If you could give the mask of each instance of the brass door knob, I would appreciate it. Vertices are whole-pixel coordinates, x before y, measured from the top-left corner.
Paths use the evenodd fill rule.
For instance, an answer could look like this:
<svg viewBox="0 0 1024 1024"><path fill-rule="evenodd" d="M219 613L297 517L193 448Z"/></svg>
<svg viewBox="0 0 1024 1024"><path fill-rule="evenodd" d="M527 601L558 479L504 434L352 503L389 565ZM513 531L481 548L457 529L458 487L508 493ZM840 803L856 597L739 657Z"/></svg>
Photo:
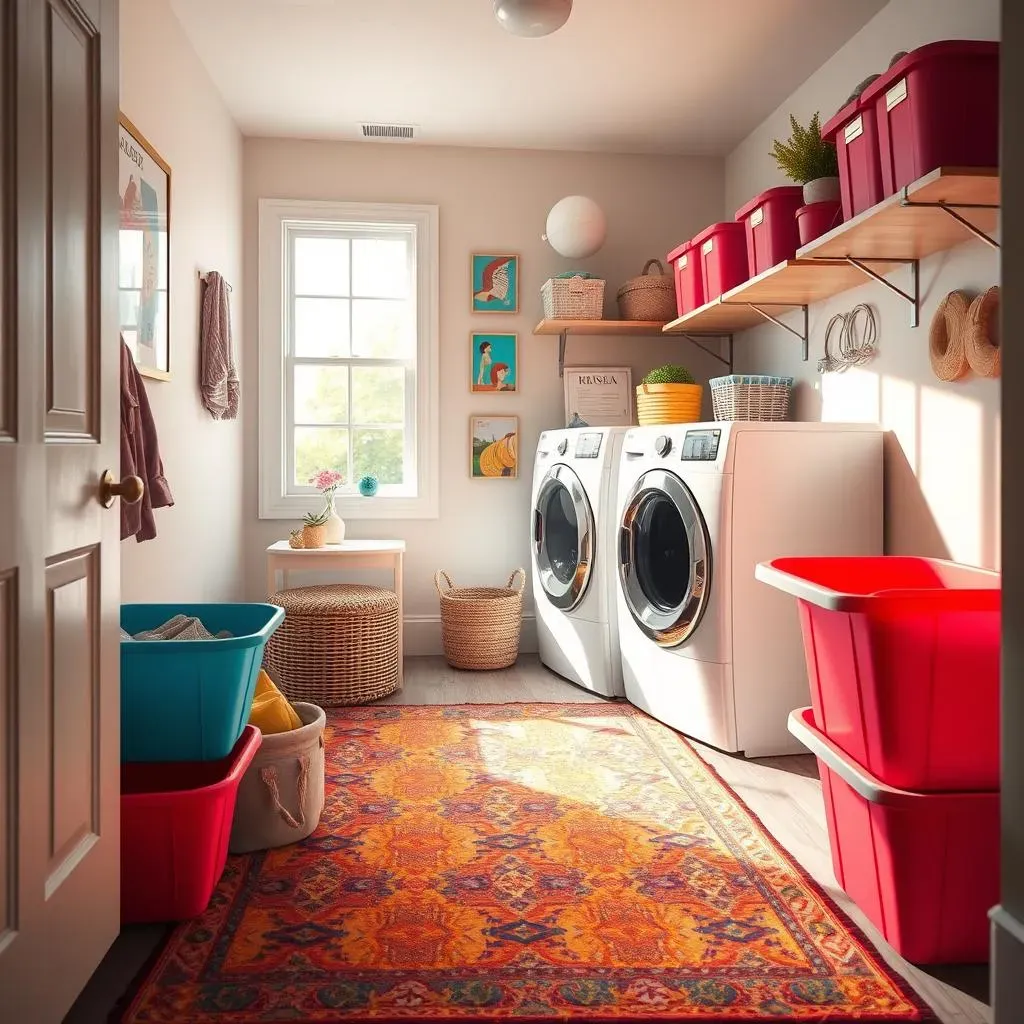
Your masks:
<svg viewBox="0 0 1024 1024"><path fill-rule="evenodd" d="M110 508L113 504L116 497L120 497L126 504L134 504L141 500L144 493L145 485L139 476L130 475L117 482L110 470L105 470L101 477L99 492L99 499L104 508Z"/></svg>

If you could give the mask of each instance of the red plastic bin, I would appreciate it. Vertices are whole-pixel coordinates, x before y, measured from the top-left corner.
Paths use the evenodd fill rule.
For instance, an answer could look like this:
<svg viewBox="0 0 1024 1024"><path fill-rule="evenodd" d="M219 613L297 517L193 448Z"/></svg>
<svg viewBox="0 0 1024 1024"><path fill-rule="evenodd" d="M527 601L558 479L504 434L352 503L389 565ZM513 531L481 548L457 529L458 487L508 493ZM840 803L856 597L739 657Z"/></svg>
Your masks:
<svg viewBox="0 0 1024 1024"><path fill-rule="evenodd" d="M786 260L793 259L799 246L799 235L796 217L798 209L803 206L803 189L799 186L782 186L765 190L737 211L735 220L744 224L749 276L753 277Z"/></svg>
<svg viewBox="0 0 1024 1024"><path fill-rule="evenodd" d="M889 196L940 166L998 167L999 158L999 46L998 42L953 40L932 43L909 53L866 89L861 98L863 105L874 105L878 131L878 140L883 196Z"/></svg>
<svg viewBox="0 0 1024 1024"><path fill-rule="evenodd" d="M990 932L988 912L999 899L999 792L920 794L886 786L831 743L814 724L811 708L794 711L789 718L789 731L818 757L834 872L841 887L903 958L918 964L986 962L989 958Z"/></svg>
<svg viewBox="0 0 1024 1024"><path fill-rule="evenodd" d="M693 242L687 241L669 253L667 259L672 267L675 278L677 305L677 313L681 317L705 304L703 274L699 253L694 251Z"/></svg>
<svg viewBox="0 0 1024 1024"><path fill-rule="evenodd" d="M745 226L735 221L712 224L692 240L695 254L699 255L704 285L704 302L710 302L731 289L745 282L749 277Z"/></svg>
<svg viewBox="0 0 1024 1024"><path fill-rule="evenodd" d="M970 791L999 789L1000 574L990 571L927 558L884 556L877 557L781 558L756 566L755 577L797 598L816 724L838 748L888 785L914 791Z"/></svg>
<svg viewBox="0 0 1024 1024"><path fill-rule="evenodd" d="M822 129L822 138L836 145L839 174L843 219L848 220L875 205L884 198L880 165L878 131L875 106L857 98L840 110Z"/></svg>
<svg viewBox="0 0 1024 1024"><path fill-rule="evenodd" d="M795 212L800 244L805 246L838 225L842 220L840 201L824 201L802 206Z"/></svg>
<svg viewBox="0 0 1024 1024"><path fill-rule="evenodd" d="M248 724L230 754L221 760L200 762L122 763L121 776L121 918L123 923L185 920L201 915L207 906L226 863L228 845L239 784L262 741L261 732Z"/></svg>

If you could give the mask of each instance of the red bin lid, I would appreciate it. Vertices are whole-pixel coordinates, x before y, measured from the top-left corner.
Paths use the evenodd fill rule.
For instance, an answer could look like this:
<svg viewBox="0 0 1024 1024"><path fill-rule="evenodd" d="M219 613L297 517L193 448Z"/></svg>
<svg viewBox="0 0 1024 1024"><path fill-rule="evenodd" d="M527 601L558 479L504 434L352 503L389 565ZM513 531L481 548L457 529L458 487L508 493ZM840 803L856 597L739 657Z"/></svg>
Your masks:
<svg viewBox="0 0 1024 1024"><path fill-rule="evenodd" d="M860 100L866 104L872 102L884 91L915 67L929 60L966 57L971 58L988 58L997 63L999 58L999 42L983 40L946 40L928 44L911 51L888 69L862 93Z"/></svg>
<svg viewBox="0 0 1024 1024"><path fill-rule="evenodd" d="M823 140L834 143L839 132L843 130L847 124L859 115L865 107L866 92L852 100L839 110L822 128L821 133Z"/></svg>
<svg viewBox="0 0 1024 1024"><path fill-rule="evenodd" d="M736 221L729 221L727 222L718 222L709 226L692 240L691 245L695 247L699 246L709 238L717 234L742 233L745 241L745 225Z"/></svg>
<svg viewBox="0 0 1024 1024"><path fill-rule="evenodd" d="M802 200L803 192L802 186L797 185L793 186L780 186L767 189L752 199L735 213L735 221L743 221L755 210L766 202L774 198L794 200L798 199Z"/></svg>
<svg viewBox="0 0 1024 1024"><path fill-rule="evenodd" d="M666 259L670 264L683 255L693 247L693 243L691 239L681 244L666 255Z"/></svg>

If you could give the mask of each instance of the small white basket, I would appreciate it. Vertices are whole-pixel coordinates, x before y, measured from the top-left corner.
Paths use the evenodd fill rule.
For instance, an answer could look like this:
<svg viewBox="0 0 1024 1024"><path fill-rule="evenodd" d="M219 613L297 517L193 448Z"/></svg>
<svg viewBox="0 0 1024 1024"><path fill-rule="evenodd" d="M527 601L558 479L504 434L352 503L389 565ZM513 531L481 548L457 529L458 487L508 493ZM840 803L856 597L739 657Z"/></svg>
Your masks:
<svg viewBox="0 0 1024 1024"><path fill-rule="evenodd" d="M763 375L744 375L734 374L710 379L709 384L712 396L713 414L716 421L760 421L764 422L783 421L788 420L790 396L794 378Z"/></svg>
<svg viewBox="0 0 1024 1024"><path fill-rule="evenodd" d="M548 319L565 319L598 320L603 318L605 280L575 276L570 278L555 278L546 280L541 289L544 317Z"/></svg>

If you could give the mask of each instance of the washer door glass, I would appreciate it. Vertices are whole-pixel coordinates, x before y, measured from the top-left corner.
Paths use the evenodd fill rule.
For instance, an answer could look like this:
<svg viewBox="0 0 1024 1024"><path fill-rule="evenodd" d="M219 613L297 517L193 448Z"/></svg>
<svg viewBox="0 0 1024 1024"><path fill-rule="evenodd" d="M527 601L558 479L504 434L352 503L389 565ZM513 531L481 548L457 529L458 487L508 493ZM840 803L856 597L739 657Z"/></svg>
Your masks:
<svg viewBox="0 0 1024 1024"><path fill-rule="evenodd" d="M644 474L636 484L624 508L620 526L619 577L626 603L636 624L661 646L677 646L689 638L697 628L708 601L711 577L711 552L709 535L699 507L683 481L672 472L653 470Z"/></svg>
<svg viewBox="0 0 1024 1024"><path fill-rule="evenodd" d="M534 510L533 541L540 585L548 600L560 609L571 610L583 599L592 573L594 525L590 503L576 474L567 465L556 465L548 473L540 485Z"/></svg>

